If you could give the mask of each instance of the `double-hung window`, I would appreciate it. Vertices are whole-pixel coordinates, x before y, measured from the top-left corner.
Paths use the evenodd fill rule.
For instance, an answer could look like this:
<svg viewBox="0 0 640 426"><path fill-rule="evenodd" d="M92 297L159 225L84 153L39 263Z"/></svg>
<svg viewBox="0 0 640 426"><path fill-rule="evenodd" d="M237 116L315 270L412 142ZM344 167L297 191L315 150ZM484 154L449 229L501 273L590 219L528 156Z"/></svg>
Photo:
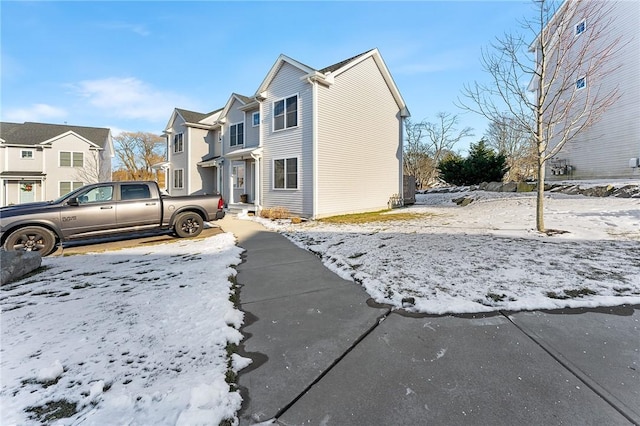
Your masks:
<svg viewBox="0 0 640 426"><path fill-rule="evenodd" d="M238 123L230 126L230 146L243 145L244 141L244 123Z"/></svg>
<svg viewBox="0 0 640 426"><path fill-rule="evenodd" d="M183 133L179 133L174 135L173 144L173 152L176 153L180 153L184 151L183 138Z"/></svg>
<svg viewBox="0 0 640 426"><path fill-rule="evenodd" d="M33 150L21 150L21 154L20 158L23 159L33 159Z"/></svg>
<svg viewBox="0 0 640 426"><path fill-rule="evenodd" d="M59 183L59 196L62 196L71 192L83 186L83 182L61 181Z"/></svg>
<svg viewBox="0 0 640 426"><path fill-rule="evenodd" d="M274 160L274 174L273 179L274 185L274 189L298 189L298 158L288 158L286 159L278 159Z"/></svg>
<svg viewBox="0 0 640 426"><path fill-rule="evenodd" d="M83 167L84 163L83 158L83 152L61 151L59 154L59 167Z"/></svg>
<svg viewBox="0 0 640 426"><path fill-rule="evenodd" d="M252 113L252 127L256 127L259 126L260 122L260 114L259 112L256 112Z"/></svg>
<svg viewBox="0 0 640 426"><path fill-rule="evenodd" d="M182 189L183 187L183 181L184 169L175 169L174 171L173 188L178 189Z"/></svg>
<svg viewBox="0 0 640 426"><path fill-rule="evenodd" d="M295 95L290 97L276 101L273 105L273 120L274 130L281 130L298 126L298 96Z"/></svg>

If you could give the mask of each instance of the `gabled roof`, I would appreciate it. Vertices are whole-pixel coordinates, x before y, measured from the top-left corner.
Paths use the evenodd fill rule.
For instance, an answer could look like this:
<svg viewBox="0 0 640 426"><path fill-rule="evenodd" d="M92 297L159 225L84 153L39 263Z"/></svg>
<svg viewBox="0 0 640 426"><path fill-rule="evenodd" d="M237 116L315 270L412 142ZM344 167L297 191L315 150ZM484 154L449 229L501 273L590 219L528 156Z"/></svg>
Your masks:
<svg viewBox="0 0 640 426"><path fill-rule="evenodd" d="M193 123L198 123L202 120L206 118L217 111L213 111L208 113L201 113L187 110L178 108L176 110L183 118L186 122Z"/></svg>
<svg viewBox="0 0 640 426"><path fill-rule="evenodd" d="M317 70L307 66L284 55L279 57L257 90L255 97L260 98L284 63L287 63L297 68L306 74L304 78L312 80L328 86L333 84L335 77L339 75L369 58L373 58L381 73L403 116L411 116L402 97L391 75L378 50L379 49L372 49L324 68Z"/></svg>
<svg viewBox="0 0 640 426"><path fill-rule="evenodd" d="M249 97L235 93L232 93L220 114L220 119L224 119L228 114L234 101L235 100L239 101L242 105L246 105L251 103L255 101L255 98Z"/></svg>
<svg viewBox="0 0 640 426"><path fill-rule="evenodd" d="M325 74L330 73L336 71L344 66L357 59L373 51L374 49L367 51L342 61L319 70L320 73Z"/></svg>
<svg viewBox="0 0 640 426"><path fill-rule="evenodd" d="M26 122L22 124L16 123L0 122L0 137L4 143L8 144L25 145L37 145L55 139L60 136L69 133L74 133L103 149L108 147L106 146L110 141L110 129L106 128L87 127L79 126L51 124L30 122Z"/></svg>

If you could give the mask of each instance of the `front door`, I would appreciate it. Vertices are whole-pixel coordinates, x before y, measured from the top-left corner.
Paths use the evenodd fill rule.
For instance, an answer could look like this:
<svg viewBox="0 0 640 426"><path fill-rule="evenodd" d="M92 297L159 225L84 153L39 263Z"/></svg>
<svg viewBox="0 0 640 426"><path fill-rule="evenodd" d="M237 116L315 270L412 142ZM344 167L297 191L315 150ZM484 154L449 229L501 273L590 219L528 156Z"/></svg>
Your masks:
<svg viewBox="0 0 640 426"><path fill-rule="evenodd" d="M241 202L241 195L246 194L246 188L245 190L246 181L246 175L245 162L241 161L234 161L232 167L233 198L233 202Z"/></svg>
<svg viewBox="0 0 640 426"><path fill-rule="evenodd" d="M29 181L24 181L20 183L20 198L19 202L24 203L35 202L35 195L36 187L35 182Z"/></svg>

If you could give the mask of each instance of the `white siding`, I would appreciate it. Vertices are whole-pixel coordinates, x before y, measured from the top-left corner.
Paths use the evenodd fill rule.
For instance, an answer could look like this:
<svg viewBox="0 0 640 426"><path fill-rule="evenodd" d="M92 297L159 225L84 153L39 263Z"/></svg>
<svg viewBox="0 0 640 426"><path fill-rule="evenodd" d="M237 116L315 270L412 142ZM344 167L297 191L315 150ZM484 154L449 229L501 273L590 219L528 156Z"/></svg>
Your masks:
<svg viewBox="0 0 640 426"><path fill-rule="evenodd" d="M258 112L256 108L256 110L246 111L245 134L245 147L259 147L259 134L260 126L253 127L253 113Z"/></svg>
<svg viewBox="0 0 640 426"><path fill-rule="evenodd" d="M617 1L613 10L611 25L607 29L610 33L610 40L620 36L620 42L624 47L615 60L622 66L603 81L594 81L587 77L587 83L593 91L597 85L603 90L608 92L617 86L621 95L620 99L606 111L598 122L579 135L571 142L565 145L556 158L562 160L566 160L573 170L571 175L563 175L553 176L547 169L547 179L560 179L640 178L640 170L629 168L629 159L640 157L640 53L640 4L632 1Z"/></svg>
<svg viewBox="0 0 640 426"><path fill-rule="evenodd" d="M313 179L312 166L312 89L310 84L300 78L305 74L300 70L285 62L272 81L267 90L267 98L263 103L263 117L261 117L264 146L262 180L262 206L267 207L285 207L292 213L304 216L312 216ZM298 127L273 132L273 101L298 94ZM273 159L298 158L298 190L283 190L273 189Z"/></svg>
<svg viewBox="0 0 640 426"><path fill-rule="evenodd" d="M400 192L401 144L401 122L398 105L393 98L374 60L370 58L336 77L334 85L329 88L318 86L318 196L317 217L355 212L385 209L390 197Z"/></svg>
<svg viewBox="0 0 640 426"><path fill-rule="evenodd" d="M168 158L171 164L169 172L167 177L169 182L168 191L172 196L188 195L188 181L189 177L188 166L188 130L180 116L176 114L176 119L172 125L173 133L170 134ZM176 189L174 186L174 171L178 169L184 170L183 179L183 189ZM174 153L174 136L180 133L183 133L183 151L178 153Z"/></svg>
<svg viewBox="0 0 640 426"><path fill-rule="evenodd" d="M59 167L59 154L61 151L82 152L85 166L87 163L87 158L92 155L89 148L89 144L74 134L70 134L54 141L50 144L51 148L45 148L44 157L44 171L47 176L43 195L44 199L51 200L56 198L64 194L59 194L59 182L64 181L82 181L77 168L73 167Z"/></svg>

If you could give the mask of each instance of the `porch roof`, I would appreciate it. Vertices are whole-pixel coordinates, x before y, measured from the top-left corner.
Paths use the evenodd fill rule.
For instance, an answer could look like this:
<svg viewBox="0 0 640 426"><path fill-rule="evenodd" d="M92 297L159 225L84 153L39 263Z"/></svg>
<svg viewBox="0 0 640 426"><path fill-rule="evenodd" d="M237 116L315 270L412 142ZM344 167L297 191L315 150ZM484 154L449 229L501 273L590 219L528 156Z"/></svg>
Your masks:
<svg viewBox="0 0 640 426"><path fill-rule="evenodd" d="M254 155L257 156L261 156L263 151L262 147L249 147L251 148L246 148L233 151L225 154L224 157L228 159L241 159L245 156L250 156Z"/></svg>

